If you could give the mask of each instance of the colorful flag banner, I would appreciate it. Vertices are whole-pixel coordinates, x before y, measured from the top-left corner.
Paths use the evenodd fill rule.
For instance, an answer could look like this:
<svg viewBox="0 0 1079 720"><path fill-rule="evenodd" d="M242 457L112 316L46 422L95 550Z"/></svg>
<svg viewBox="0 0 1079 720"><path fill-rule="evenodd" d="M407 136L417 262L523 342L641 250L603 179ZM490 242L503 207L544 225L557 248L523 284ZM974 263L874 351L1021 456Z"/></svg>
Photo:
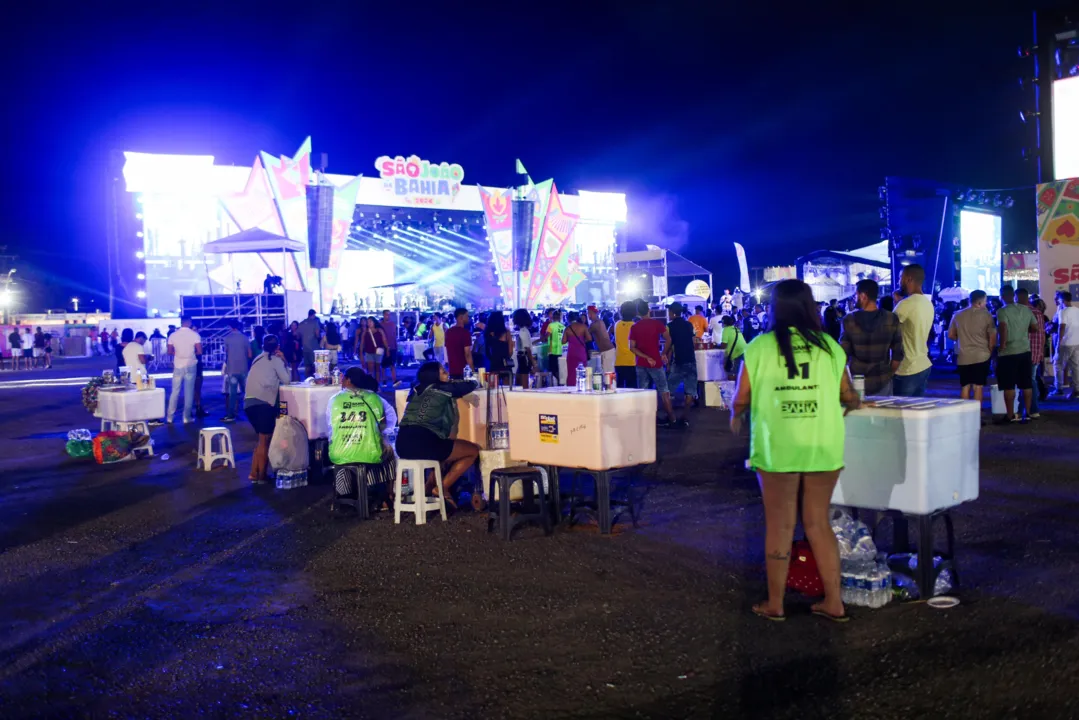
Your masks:
<svg viewBox="0 0 1079 720"><path fill-rule="evenodd" d="M513 265L512 208L512 190L499 188L491 190L481 186L479 188L487 225L487 234L492 256L496 270L496 275L503 298L507 305L511 304L515 281Z"/></svg>
<svg viewBox="0 0 1079 720"><path fill-rule="evenodd" d="M751 287L750 282L746 256L744 248L740 243L734 243L736 253L738 260L740 272L740 281L739 286L743 293L747 293L751 291Z"/></svg>
<svg viewBox="0 0 1079 720"><path fill-rule="evenodd" d="M532 308L542 292L548 289L559 296L568 292L569 273L568 260L573 232L579 219L577 215L571 215L564 212L554 182L551 183L550 201L532 269L526 303L526 307ZM564 258L567 264L560 264Z"/></svg>
<svg viewBox="0 0 1079 720"><path fill-rule="evenodd" d="M1044 298L1062 289L1079 295L1079 178L1041 184L1037 186L1038 253L1040 292Z"/></svg>

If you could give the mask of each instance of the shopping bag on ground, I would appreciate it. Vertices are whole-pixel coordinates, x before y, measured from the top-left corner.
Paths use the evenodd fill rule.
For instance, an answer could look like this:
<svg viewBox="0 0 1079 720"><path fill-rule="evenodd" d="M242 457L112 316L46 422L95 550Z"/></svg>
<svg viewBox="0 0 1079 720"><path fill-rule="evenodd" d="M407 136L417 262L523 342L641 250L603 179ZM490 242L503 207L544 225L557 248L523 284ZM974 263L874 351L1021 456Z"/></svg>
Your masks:
<svg viewBox="0 0 1079 720"><path fill-rule="evenodd" d="M276 470L282 470L292 472L308 469L309 455L309 448L306 430L300 421L294 417L286 416L280 416L277 420L271 440L269 451L269 460L272 467Z"/></svg>

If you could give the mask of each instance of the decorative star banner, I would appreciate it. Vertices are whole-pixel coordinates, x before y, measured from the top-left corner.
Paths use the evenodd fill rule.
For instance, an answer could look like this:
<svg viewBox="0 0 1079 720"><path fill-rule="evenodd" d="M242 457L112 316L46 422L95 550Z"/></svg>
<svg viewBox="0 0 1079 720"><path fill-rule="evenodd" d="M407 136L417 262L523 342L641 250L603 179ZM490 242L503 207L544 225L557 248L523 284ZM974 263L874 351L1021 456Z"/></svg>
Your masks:
<svg viewBox="0 0 1079 720"><path fill-rule="evenodd" d="M566 214L563 210L556 188L552 182L549 205L542 233L533 264L527 297L527 307L532 307L543 292L549 291L559 296L567 295L570 290L569 286L570 274L568 266L568 257L572 244L572 238L579 216Z"/></svg>
<svg viewBox="0 0 1079 720"><path fill-rule="evenodd" d="M1047 297L1056 291L1065 290L1075 294L1079 289L1079 179L1068 179L1037 185L1038 248L1039 258L1039 281L1042 294Z"/></svg>
<svg viewBox="0 0 1079 720"><path fill-rule="evenodd" d="M235 225L242 230L260 228L283 236L284 231L267 175L260 159L256 156L245 187L242 192L225 195L219 198L221 204Z"/></svg>
<svg viewBox="0 0 1079 720"><path fill-rule="evenodd" d="M508 189L488 189L480 186L479 190L487 224L487 233L493 261L496 269L496 276L504 300L507 305L511 304L515 280L513 264L512 213L512 192Z"/></svg>
<svg viewBox="0 0 1079 720"><path fill-rule="evenodd" d="M275 158L264 152L261 153L262 162L267 171L267 176L279 209L286 235L290 238L306 242L307 235L306 188L311 176L310 164L311 138L307 137L292 159L284 156Z"/></svg>

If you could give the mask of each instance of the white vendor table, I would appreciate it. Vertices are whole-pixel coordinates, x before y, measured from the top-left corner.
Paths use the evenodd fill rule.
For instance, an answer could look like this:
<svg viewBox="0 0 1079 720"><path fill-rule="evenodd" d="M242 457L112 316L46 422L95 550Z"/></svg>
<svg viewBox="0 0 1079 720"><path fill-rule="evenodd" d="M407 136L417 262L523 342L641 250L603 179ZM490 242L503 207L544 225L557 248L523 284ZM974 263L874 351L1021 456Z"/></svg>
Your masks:
<svg viewBox="0 0 1079 720"><path fill-rule="evenodd" d="M618 389L613 392L578 393L574 387L555 387L511 391L506 393L510 432L511 458L536 464L601 471L655 462L657 394L652 390Z"/></svg>
<svg viewBox="0 0 1079 720"><path fill-rule="evenodd" d="M307 431L308 439L327 438L329 434L327 414L330 399L342 389L338 385L319 385L291 384L280 388L281 414L297 418Z"/></svg>
<svg viewBox="0 0 1079 720"><path fill-rule="evenodd" d="M724 369L725 353L724 349L701 349L695 351L697 374L698 382L720 381L728 379Z"/></svg>
<svg viewBox="0 0 1079 720"><path fill-rule="evenodd" d="M457 438L475 443L482 449L487 449L487 392L486 388L481 388L463 398L457 400L459 419ZM395 407L399 419L403 417L407 403L409 389L397 389L395 393ZM501 405L503 423L508 421L508 408L503 401ZM493 419L498 422L497 408L493 413ZM507 386L504 393L507 397L511 391ZM469 399L476 399L477 405L473 406Z"/></svg>
<svg viewBox="0 0 1079 720"><path fill-rule="evenodd" d="M98 405L95 415L105 420L113 422L129 422L159 420L165 417L165 388L154 388L139 390L133 388L124 388L110 389L102 386L98 393Z"/></svg>
<svg viewBox="0 0 1079 720"><path fill-rule="evenodd" d="M977 498L979 493L979 462L980 406L976 401L881 397L870 400L877 405L850 412L846 418L845 469L841 474L832 499L833 504L876 510L892 510L915 515L928 515Z"/></svg>

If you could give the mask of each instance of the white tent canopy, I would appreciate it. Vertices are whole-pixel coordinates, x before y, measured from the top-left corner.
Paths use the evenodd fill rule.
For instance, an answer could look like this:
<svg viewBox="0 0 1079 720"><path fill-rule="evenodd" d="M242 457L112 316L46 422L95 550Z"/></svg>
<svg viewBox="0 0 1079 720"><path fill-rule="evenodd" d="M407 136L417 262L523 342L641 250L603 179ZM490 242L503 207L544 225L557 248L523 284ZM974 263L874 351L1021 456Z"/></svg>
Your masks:
<svg viewBox="0 0 1079 720"><path fill-rule="evenodd" d="M305 250L307 246L304 242L292 239L258 228L252 228L208 243L203 246L203 252L213 254L221 254L255 252L280 252L284 251L301 252Z"/></svg>

